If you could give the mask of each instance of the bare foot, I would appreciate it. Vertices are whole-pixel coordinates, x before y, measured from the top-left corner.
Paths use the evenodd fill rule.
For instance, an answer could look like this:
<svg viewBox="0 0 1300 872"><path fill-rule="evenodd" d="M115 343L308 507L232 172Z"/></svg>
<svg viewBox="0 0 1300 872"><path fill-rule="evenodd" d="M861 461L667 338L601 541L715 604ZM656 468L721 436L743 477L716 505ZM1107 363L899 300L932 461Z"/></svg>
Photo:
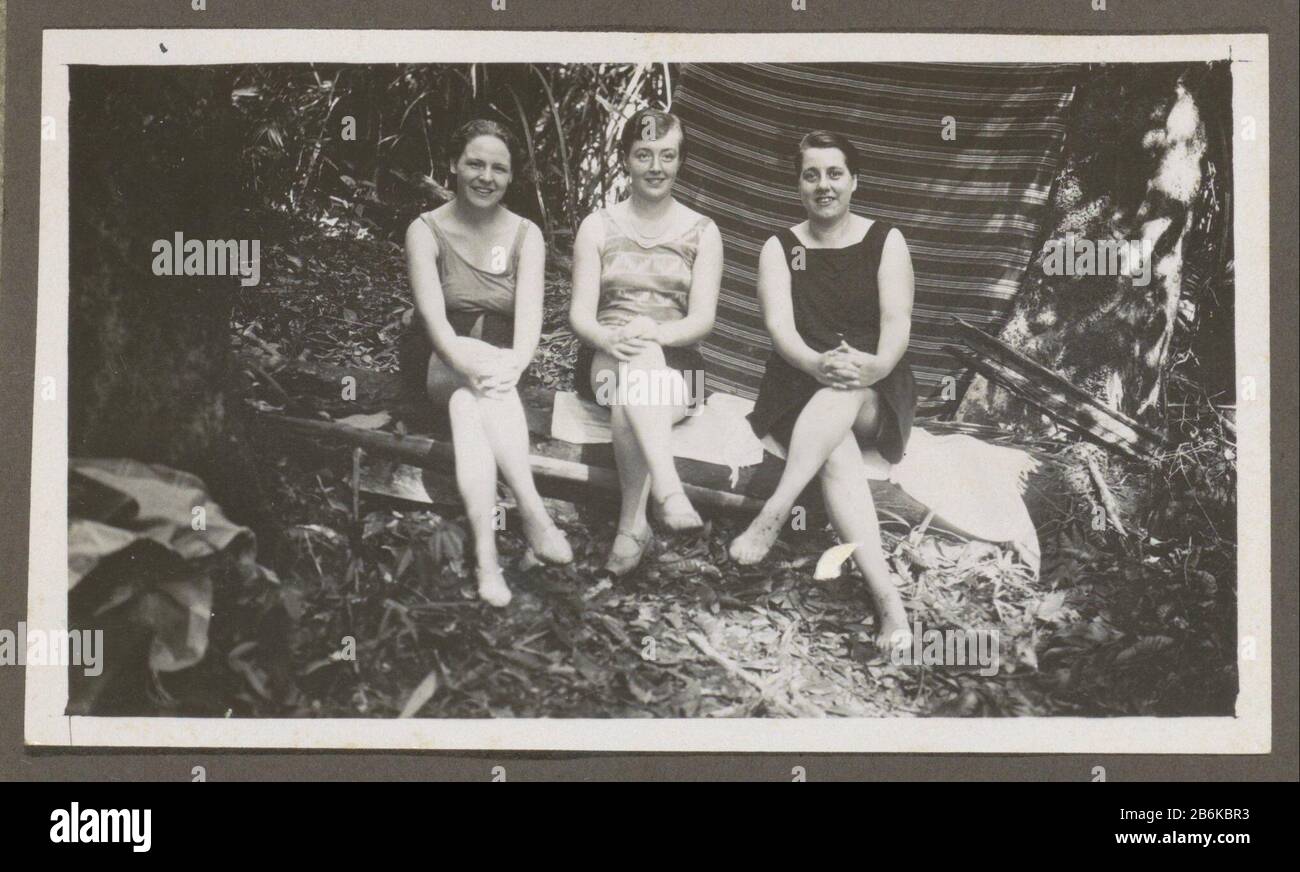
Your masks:
<svg viewBox="0 0 1300 872"><path fill-rule="evenodd" d="M656 501L660 521L667 527L674 531L683 531L697 529L703 526L703 521L684 492L678 491Z"/></svg>
<svg viewBox="0 0 1300 872"><path fill-rule="evenodd" d="M913 646L913 634L901 599L896 592L891 591L882 602L878 597L876 603L877 622L879 627L875 643L892 662L897 662Z"/></svg>
<svg viewBox="0 0 1300 872"><path fill-rule="evenodd" d="M729 552L732 559L740 565L753 565L762 561L767 555L778 538L785 522L784 516L774 516L763 509L752 521L746 530L732 542Z"/></svg>
<svg viewBox="0 0 1300 872"><path fill-rule="evenodd" d="M512 595L500 568L494 565L490 567L479 567L477 571L478 594L481 599L494 607L503 608L509 605L512 599Z"/></svg>
<svg viewBox="0 0 1300 872"><path fill-rule="evenodd" d="M534 554L543 561L553 564L566 564L572 562L575 556L564 532L543 513L541 518L529 519L526 515L523 519L524 536Z"/></svg>

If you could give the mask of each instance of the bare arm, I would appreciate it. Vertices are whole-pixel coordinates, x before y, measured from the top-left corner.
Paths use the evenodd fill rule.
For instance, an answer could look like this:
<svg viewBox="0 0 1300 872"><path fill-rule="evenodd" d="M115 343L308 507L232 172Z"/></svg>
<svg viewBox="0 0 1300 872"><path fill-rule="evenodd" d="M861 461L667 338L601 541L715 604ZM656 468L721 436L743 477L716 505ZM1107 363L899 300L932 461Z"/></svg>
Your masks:
<svg viewBox="0 0 1300 872"><path fill-rule="evenodd" d="M468 337L457 336L447 317L444 294L437 271L438 244L423 219L417 218L408 227L406 235L406 251L409 277L416 305L438 357L479 391L492 390L510 381L502 378L500 351L487 343Z"/></svg>
<svg viewBox="0 0 1300 872"><path fill-rule="evenodd" d="M869 387L892 372L907 350L907 343L911 337L911 303L915 288L915 279L911 270L911 257L901 233L891 231L885 241L876 278L880 296L880 335L874 355L842 343L836 351L836 361L832 365L833 372L846 379L849 387Z"/></svg>
<svg viewBox="0 0 1300 872"><path fill-rule="evenodd" d="M603 227L598 213L593 213L583 220L574 243L570 313L570 327L583 343L623 360L629 359L643 348L644 340L634 338L625 339L619 332L603 326L597 320L600 296L601 268L600 248L603 242Z"/></svg>
<svg viewBox="0 0 1300 872"><path fill-rule="evenodd" d="M723 266L723 246L721 236L716 224L710 221L702 233L692 272L692 282L689 297L689 309L686 317L676 321L660 324L650 338L664 346L683 346L695 344L713 331Z"/></svg>
<svg viewBox="0 0 1300 872"><path fill-rule="evenodd" d="M880 334L875 355L842 344L837 351L837 362L832 366L835 372L850 380L850 387L867 387L886 377L898 365L909 344L914 290L914 278L909 251L901 232L893 230L886 239L877 276L881 321Z"/></svg>
<svg viewBox="0 0 1300 872"><path fill-rule="evenodd" d="M880 335L876 355L886 372L892 371L907 350L910 339L914 293L914 274L909 250L901 232L892 229L886 240L878 273L881 317Z"/></svg>
<svg viewBox="0 0 1300 872"><path fill-rule="evenodd" d="M408 225L405 238L405 247L409 279L416 307L427 329L434 349L440 357L454 367L450 352L457 337L446 316L445 299L437 269L438 244L422 218L417 218Z"/></svg>
<svg viewBox="0 0 1300 872"><path fill-rule="evenodd" d="M604 329L597 320L600 290L600 275L601 267L599 249L603 239L603 230L597 213L592 213L583 221L575 238L573 253L570 323L572 330L583 343L599 348L604 340Z"/></svg>
<svg viewBox="0 0 1300 872"><path fill-rule="evenodd" d="M823 382L822 363L823 356L808 345L796 330L791 293L791 276L783 248L778 238L774 236L768 239L760 254L758 278L758 294L766 327L776 350L790 365Z"/></svg>
<svg viewBox="0 0 1300 872"><path fill-rule="evenodd" d="M543 317L545 258L545 244L539 229L530 223L521 249L516 278L515 307L513 342L514 367L520 372L526 369L533 357L539 340Z"/></svg>

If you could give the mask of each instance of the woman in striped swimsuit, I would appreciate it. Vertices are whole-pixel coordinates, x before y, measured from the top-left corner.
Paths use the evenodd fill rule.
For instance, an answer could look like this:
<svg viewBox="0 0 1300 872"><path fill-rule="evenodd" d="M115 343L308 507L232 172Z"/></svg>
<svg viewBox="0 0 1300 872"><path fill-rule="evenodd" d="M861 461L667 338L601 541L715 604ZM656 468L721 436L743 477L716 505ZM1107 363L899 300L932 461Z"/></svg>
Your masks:
<svg viewBox="0 0 1300 872"><path fill-rule="evenodd" d="M631 190L630 197L612 207L601 209L584 219L575 240L570 322L584 346L574 374L579 394L609 407L622 499L618 526L605 569L616 576L636 568L652 539L646 505L652 496L660 522L672 531L701 527L702 521L685 494L674 463L670 429L703 400L704 361L696 346L713 328L722 270L722 241L714 222L673 199L673 185L686 153L685 131L676 116L656 110L642 110L626 122L620 141Z"/></svg>

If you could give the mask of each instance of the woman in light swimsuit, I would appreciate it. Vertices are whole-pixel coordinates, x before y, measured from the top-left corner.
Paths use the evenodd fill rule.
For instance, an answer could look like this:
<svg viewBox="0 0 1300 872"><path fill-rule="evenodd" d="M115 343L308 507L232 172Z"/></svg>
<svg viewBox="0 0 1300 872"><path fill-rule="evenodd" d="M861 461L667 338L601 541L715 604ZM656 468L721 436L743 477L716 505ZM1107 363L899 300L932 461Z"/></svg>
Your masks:
<svg viewBox="0 0 1300 872"><path fill-rule="evenodd" d="M508 606L512 595L499 566L495 535L498 472L512 490L519 507L525 540L536 555L549 563L569 563L574 556L564 534L551 520L533 481L529 460L529 440L524 410L515 386L536 350L542 319L545 247L541 233L532 222L509 211L501 202L513 177L516 149L510 132L495 122L475 119L462 127L451 139L456 193L454 200L417 218L406 230L406 253L417 316L402 346L402 370L412 382L421 385L439 412L446 411L454 448L456 478L474 540L479 597L493 606Z"/></svg>
<svg viewBox="0 0 1300 872"><path fill-rule="evenodd" d="M628 119L619 142L630 182L630 196L614 206L598 210L584 220L575 239L570 322L583 344L574 376L579 393L610 408L615 453L621 488L621 511L605 569L620 576L638 566L652 538L646 507L652 497L659 521L670 530L689 530L703 524L684 491L673 461L671 427L703 401L704 361L696 346L713 328L723 262L722 238L714 222L672 198L674 182L685 157L686 139L682 123L670 113L647 109Z"/></svg>

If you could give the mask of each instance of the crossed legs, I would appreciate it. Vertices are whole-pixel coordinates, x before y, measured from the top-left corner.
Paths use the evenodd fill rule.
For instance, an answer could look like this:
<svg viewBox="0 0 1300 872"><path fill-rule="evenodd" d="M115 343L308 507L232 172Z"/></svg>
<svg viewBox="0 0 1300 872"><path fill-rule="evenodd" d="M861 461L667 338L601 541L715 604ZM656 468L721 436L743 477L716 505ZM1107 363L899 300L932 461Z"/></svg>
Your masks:
<svg viewBox="0 0 1300 872"><path fill-rule="evenodd" d="M748 527L731 545L730 554L740 564L753 564L762 560L776 541L797 500L814 476L818 477L831 523L841 541L857 545L852 555L866 582L878 617L879 639L883 646L909 645L906 614L883 554L878 523L858 439L874 439L878 434L881 418L878 396L874 389L843 390L823 387L810 399L801 412L792 431L785 467L777 487Z"/></svg>
<svg viewBox="0 0 1300 872"><path fill-rule="evenodd" d="M473 539L480 597L492 605L504 607L512 598L500 568L495 535L497 512L497 478L499 473L516 497L525 537L534 552L547 562L564 563L572 560L572 552L562 532L552 523L533 479L529 459L529 442L523 406L516 390L497 398L480 395L467 386L435 356L429 367L428 391L433 402L447 404L451 425L457 484Z"/></svg>
<svg viewBox="0 0 1300 872"><path fill-rule="evenodd" d="M673 458L671 439L672 426L686 416L685 385L679 372L667 366L661 347L653 346L630 361L620 361L600 351L594 355L590 376L597 397L616 390L615 400L628 399L610 403L613 444L622 493L618 529L606 568L618 576L632 569L642 557L651 534L647 516L647 505L652 496L666 525L673 529L690 529L703 523L686 497Z"/></svg>

